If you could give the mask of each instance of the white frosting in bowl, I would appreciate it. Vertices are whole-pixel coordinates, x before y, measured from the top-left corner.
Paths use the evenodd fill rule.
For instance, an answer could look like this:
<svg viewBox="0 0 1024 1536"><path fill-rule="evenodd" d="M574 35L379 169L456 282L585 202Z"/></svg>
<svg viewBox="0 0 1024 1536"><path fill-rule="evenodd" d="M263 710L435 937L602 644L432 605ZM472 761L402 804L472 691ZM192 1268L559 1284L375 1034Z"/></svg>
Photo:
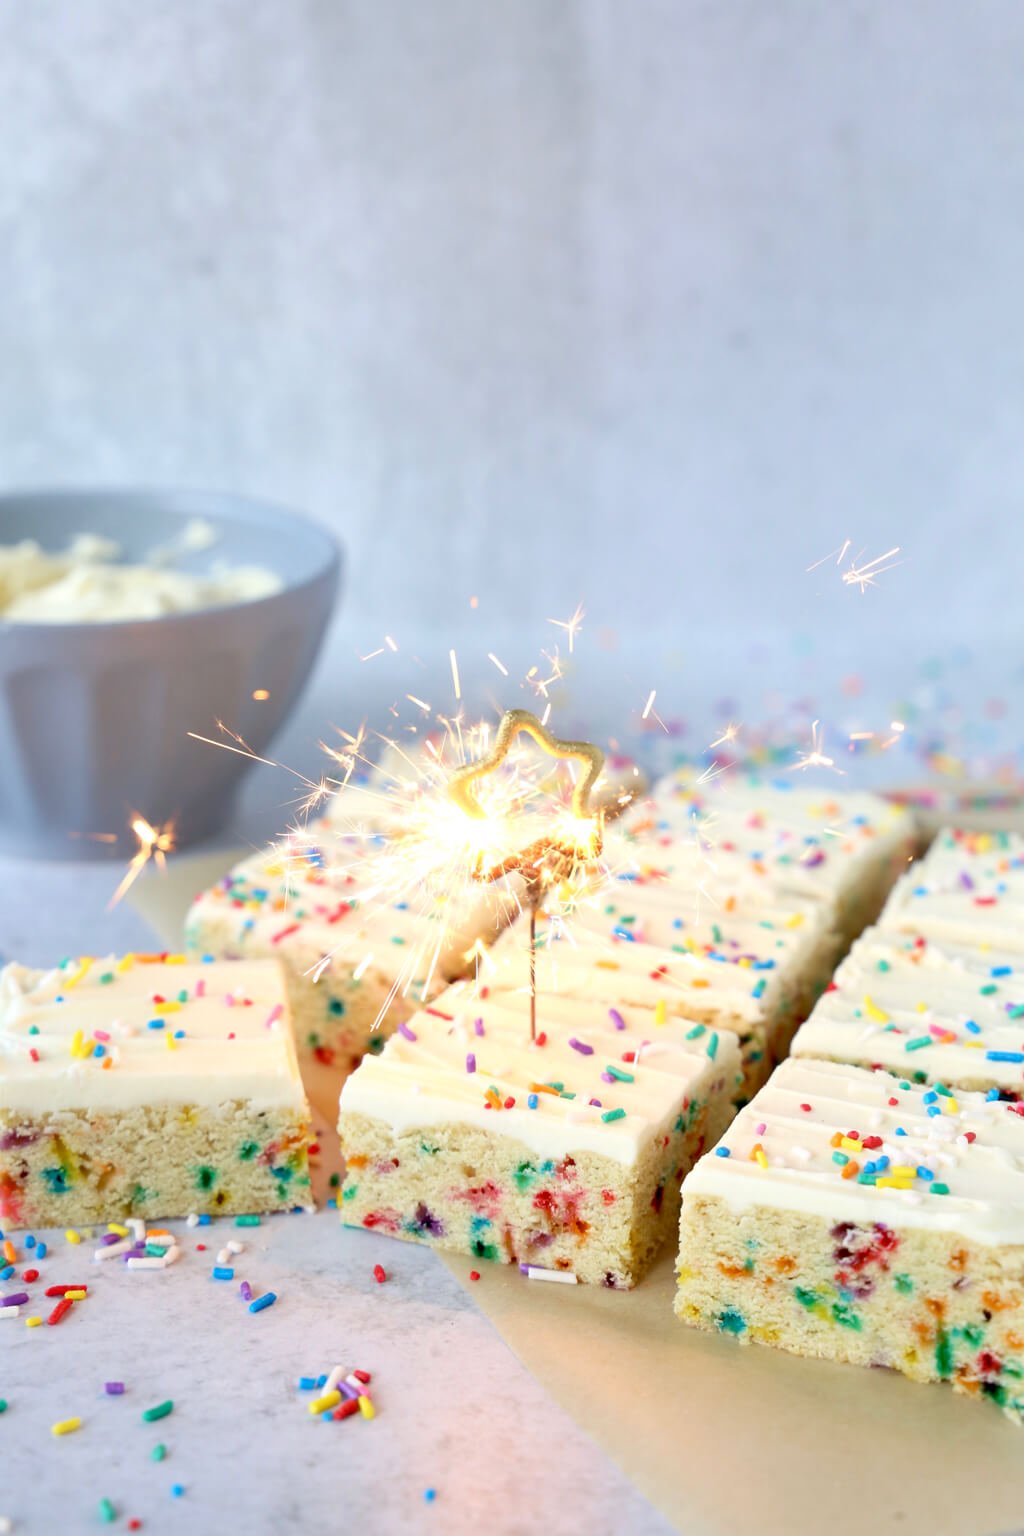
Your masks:
<svg viewBox="0 0 1024 1536"><path fill-rule="evenodd" d="M259 566L212 566L208 573L198 574L173 569L173 561L181 554L208 549L217 539L211 526L199 519L187 524L177 545L153 550L142 563L120 562L121 548L116 542L88 534L79 535L64 552L47 552L34 539L0 547L0 618L12 622L56 624L142 620L259 599L282 589L280 577Z"/></svg>

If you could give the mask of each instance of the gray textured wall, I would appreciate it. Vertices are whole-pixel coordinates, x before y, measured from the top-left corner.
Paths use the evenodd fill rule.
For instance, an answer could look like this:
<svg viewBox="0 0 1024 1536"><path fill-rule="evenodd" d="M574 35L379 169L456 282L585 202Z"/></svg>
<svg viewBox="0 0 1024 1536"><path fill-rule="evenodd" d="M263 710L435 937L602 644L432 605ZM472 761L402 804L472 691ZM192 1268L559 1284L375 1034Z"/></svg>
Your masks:
<svg viewBox="0 0 1024 1536"><path fill-rule="evenodd" d="M594 626L612 625L642 648L626 689L638 695L675 649L726 692L737 682L736 622L756 636L804 626L869 672L963 634L1005 648L1018 642L1024 381L1024 9L1014 1L810 4L802 1L371 0L70 0L0 5L0 479L7 483L170 479L259 491L307 507L342 531L351 553L350 586L328 685L333 695L367 688L353 655L387 630L441 649L519 627L535 649L547 618L586 598ZM910 560L866 599L805 567L849 535L873 554L900 542Z"/></svg>

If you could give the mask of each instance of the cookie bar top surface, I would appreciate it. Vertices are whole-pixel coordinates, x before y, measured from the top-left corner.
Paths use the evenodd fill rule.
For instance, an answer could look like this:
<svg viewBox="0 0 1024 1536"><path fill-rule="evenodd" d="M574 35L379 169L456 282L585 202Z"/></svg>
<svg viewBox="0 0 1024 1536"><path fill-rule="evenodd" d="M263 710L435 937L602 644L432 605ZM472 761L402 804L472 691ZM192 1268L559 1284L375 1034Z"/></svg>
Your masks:
<svg viewBox="0 0 1024 1536"><path fill-rule="evenodd" d="M114 1111L156 1103L214 1105L230 1100L246 1100L258 1108L303 1108L304 1098L286 1007L281 969L273 960L195 964L127 956L74 960L47 972L9 963L0 974L0 1110L38 1114L65 1109Z"/></svg>
<svg viewBox="0 0 1024 1536"><path fill-rule="evenodd" d="M688 1003L703 1010L720 1010L751 1028L765 1019L768 1011L764 999L768 977L752 968L717 964L695 954L682 954L650 945L612 944L579 928L570 937L542 931L536 958L537 987L545 993L614 1005L624 1003L653 1009L662 1004L675 1014L685 1013ZM518 992L528 984L530 967L524 924L520 922L505 933L481 960L480 972L494 992Z"/></svg>
<svg viewBox="0 0 1024 1536"><path fill-rule="evenodd" d="M914 821L909 811L869 792L827 791L805 787L788 778L765 779L752 775L729 776L703 784L688 770L658 781L649 800L640 804L627 820L627 830L643 842L657 842L659 837L686 838L720 876L754 879L811 895L830 895L855 883L861 867L914 842Z"/></svg>
<svg viewBox="0 0 1024 1536"><path fill-rule="evenodd" d="M686 1100L731 1093L740 1071L739 1044L727 1031L690 1040L677 1020L655 1027L649 1014L638 1020L626 1007L610 1010L567 999L546 997L538 1000L538 1043L530 1041L528 999L520 994L481 998L453 989L439 998L432 1009L414 1016L389 1039L379 1057L368 1056L343 1086L340 1109L386 1122L396 1133L461 1123L518 1140L542 1157L589 1151L624 1165L633 1165L654 1138L671 1129Z"/></svg>
<svg viewBox="0 0 1024 1536"><path fill-rule="evenodd" d="M461 966L465 950L495 922L475 888L443 907L434 901L423 911L414 889L403 900L381 890L375 856L379 855L378 836L346 834L325 819L244 860L193 904L187 923L191 943L203 943L216 927L218 943L224 933L238 949L282 953L313 969L322 961L327 970L335 958L349 969L365 960L414 984Z"/></svg>
<svg viewBox="0 0 1024 1536"><path fill-rule="evenodd" d="M1010 833L969 833L949 830L941 832L925 856L899 880L879 919L879 925L932 938L985 944L1019 953L1024 952L1024 836Z"/></svg>
<svg viewBox="0 0 1024 1536"><path fill-rule="evenodd" d="M921 1071L949 1082L982 1080L1018 1093L1024 1089L1024 958L979 944L952 943L877 927L867 930L838 969L832 986L820 999L793 1042L793 1054L823 1056L915 1074Z"/></svg>
<svg viewBox="0 0 1024 1536"><path fill-rule="evenodd" d="M758 1206L805 1212L834 1222L871 1222L957 1233L984 1245L1024 1245L1024 1120L1012 1105L978 1094L915 1086L888 1073L827 1062L789 1058L739 1114L715 1151L702 1158L683 1184L683 1197L708 1196L724 1200L738 1210Z"/></svg>

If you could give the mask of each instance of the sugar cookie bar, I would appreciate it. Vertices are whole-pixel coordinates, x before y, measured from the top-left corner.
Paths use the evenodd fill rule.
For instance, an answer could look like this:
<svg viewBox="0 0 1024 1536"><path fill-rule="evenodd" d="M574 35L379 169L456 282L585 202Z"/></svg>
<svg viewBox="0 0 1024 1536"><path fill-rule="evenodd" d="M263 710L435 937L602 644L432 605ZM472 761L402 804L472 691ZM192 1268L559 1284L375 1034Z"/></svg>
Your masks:
<svg viewBox="0 0 1024 1536"><path fill-rule="evenodd" d="M377 880L374 839L341 832L325 819L244 861L194 902L186 922L186 948L190 956L241 959L270 956L284 965L298 1051L347 1074L367 1051L379 1050L394 1026L465 970L474 946L488 941L506 919L500 896L475 886L420 911L415 898L382 901L372 894Z"/></svg>
<svg viewBox="0 0 1024 1536"><path fill-rule="evenodd" d="M294 1050L281 967L270 961L230 964L179 964L171 957L132 956L71 960L48 972L9 963L0 974L0 1226L86 1225L135 1215L140 1218L272 1211L309 1203L309 1117Z"/></svg>
<svg viewBox="0 0 1024 1536"><path fill-rule="evenodd" d="M918 1382L949 1381L958 1391L990 1398L1019 1422L1024 1414L1024 1120L1013 1105L975 1094L912 1085L906 1078L826 1062L789 1059L738 1116L715 1151L702 1158L684 1183L676 1312L689 1323L805 1355L899 1370Z"/></svg>
<svg viewBox="0 0 1024 1536"><path fill-rule="evenodd" d="M515 995L479 997L456 987L398 1028L379 1057L367 1057L343 1085L338 1126L347 1169L339 1203L343 1222L491 1260L540 1266L611 1287L633 1286L677 1223L679 1179L728 1122L740 1067L738 1043L726 1032L693 1040L676 1020L656 1027L649 1012L546 997L538 1007L538 1041L530 1041L527 999Z"/></svg>

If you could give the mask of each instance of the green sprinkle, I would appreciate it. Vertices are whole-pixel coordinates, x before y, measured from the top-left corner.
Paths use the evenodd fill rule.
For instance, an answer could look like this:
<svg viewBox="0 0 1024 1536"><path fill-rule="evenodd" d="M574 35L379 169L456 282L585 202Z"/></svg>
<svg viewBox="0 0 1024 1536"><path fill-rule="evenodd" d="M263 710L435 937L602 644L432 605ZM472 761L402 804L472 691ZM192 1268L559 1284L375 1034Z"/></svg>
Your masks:
<svg viewBox="0 0 1024 1536"><path fill-rule="evenodd" d="M714 1060L716 1056L719 1042L719 1036L717 1032L711 1032L706 1049L706 1053L709 1059Z"/></svg>
<svg viewBox="0 0 1024 1536"><path fill-rule="evenodd" d="M617 1108L602 1113L601 1118L603 1122L607 1123L615 1121L625 1117L626 1111L621 1108Z"/></svg>
<svg viewBox="0 0 1024 1536"><path fill-rule="evenodd" d="M99 1515L102 1521L106 1523L111 1523L117 1518L117 1514L114 1504L107 1498L102 1498L99 1504Z"/></svg>
<svg viewBox="0 0 1024 1536"><path fill-rule="evenodd" d="M906 1041L904 1048L907 1051L915 1051L923 1048L932 1045L933 1041L931 1036L925 1035Z"/></svg>
<svg viewBox="0 0 1024 1536"><path fill-rule="evenodd" d="M937 1373L941 1379L948 1379L953 1373L953 1348L949 1335L943 1331L939 1331L935 1351L935 1363Z"/></svg>
<svg viewBox="0 0 1024 1536"><path fill-rule="evenodd" d="M0 1398L0 1414L6 1411L8 1406L7 1400Z"/></svg>
<svg viewBox="0 0 1024 1536"><path fill-rule="evenodd" d="M832 1162L840 1166L845 1166L849 1161L848 1156L840 1151L834 1151L832 1154Z"/></svg>
<svg viewBox="0 0 1024 1536"><path fill-rule="evenodd" d="M930 1192L937 1195L948 1195L950 1192L948 1184L940 1182L932 1182L929 1187Z"/></svg>
<svg viewBox="0 0 1024 1536"><path fill-rule="evenodd" d="M881 972L888 972L891 968L890 963L883 959L877 962L877 970Z"/></svg>
<svg viewBox="0 0 1024 1536"><path fill-rule="evenodd" d="M100 983L105 985L114 982L114 974L111 972L101 973L99 979Z"/></svg>
<svg viewBox="0 0 1024 1536"><path fill-rule="evenodd" d="M143 1421L149 1423L157 1421L171 1414L175 1405L172 1400L167 1400L162 1403L143 1411L142 1416Z"/></svg>
<svg viewBox="0 0 1024 1536"><path fill-rule="evenodd" d="M834 1303L832 1307L833 1320L838 1324L854 1331L860 1331L862 1326L860 1318L847 1306L841 1303Z"/></svg>
<svg viewBox="0 0 1024 1536"><path fill-rule="evenodd" d="M634 1075L624 1071L612 1064L607 1064L605 1068L606 1073L620 1082L631 1083L635 1081Z"/></svg>
<svg viewBox="0 0 1024 1536"><path fill-rule="evenodd" d="M983 986L979 989L980 995L990 995L995 993L999 990L995 984L991 983Z"/></svg>
<svg viewBox="0 0 1024 1536"><path fill-rule="evenodd" d="M162 1443L158 1443L153 1449L151 1453L151 1459L156 1462L160 1462L164 1460L167 1454L166 1446Z"/></svg>
<svg viewBox="0 0 1024 1536"><path fill-rule="evenodd" d="M257 1214L251 1214L247 1215L243 1214L235 1217L235 1227L255 1227L261 1225L261 1217Z"/></svg>
<svg viewBox="0 0 1024 1536"><path fill-rule="evenodd" d="M1012 1007L1008 1010L1008 1017L1012 1019L1017 1019L1024 1016L1024 1004L1019 1004Z"/></svg>
<svg viewBox="0 0 1024 1536"><path fill-rule="evenodd" d="M705 1033L707 1027L703 1024L697 1024L686 1033L686 1039L690 1040L698 1038Z"/></svg>
<svg viewBox="0 0 1024 1536"><path fill-rule="evenodd" d="M745 1331L747 1325L741 1313L736 1309L731 1307L726 1309L719 1315L718 1326L721 1331L737 1335Z"/></svg>
<svg viewBox="0 0 1024 1536"><path fill-rule="evenodd" d="M794 1288L794 1296L798 1303L806 1308L810 1308L816 1306L819 1300L816 1291L798 1286Z"/></svg>
<svg viewBox="0 0 1024 1536"><path fill-rule="evenodd" d="M914 1283L911 1277L906 1274L898 1274L894 1276L894 1286L901 1294L908 1294L912 1292Z"/></svg>

